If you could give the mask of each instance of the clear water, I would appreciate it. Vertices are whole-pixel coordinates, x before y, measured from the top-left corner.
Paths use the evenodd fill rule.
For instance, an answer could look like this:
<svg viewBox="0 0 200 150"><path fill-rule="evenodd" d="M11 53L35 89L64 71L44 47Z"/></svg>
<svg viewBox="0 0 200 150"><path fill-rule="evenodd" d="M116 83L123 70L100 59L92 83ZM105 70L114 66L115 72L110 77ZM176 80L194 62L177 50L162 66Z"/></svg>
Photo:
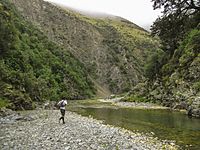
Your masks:
<svg viewBox="0 0 200 150"><path fill-rule="evenodd" d="M76 112L85 116L92 116L97 119L104 120L105 124L110 124L116 126L122 127L133 131L146 132L144 133L154 132L156 137L165 140L175 140L176 144L180 145L184 149L193 149L200 150L200 119L189 118L183 113L179 112L175 112L168 110L137 109L129 108L121 108L114 106L109 106L109 104L94 103L75 101L77 102L71 102L68 109L72 111Z"/></svg>

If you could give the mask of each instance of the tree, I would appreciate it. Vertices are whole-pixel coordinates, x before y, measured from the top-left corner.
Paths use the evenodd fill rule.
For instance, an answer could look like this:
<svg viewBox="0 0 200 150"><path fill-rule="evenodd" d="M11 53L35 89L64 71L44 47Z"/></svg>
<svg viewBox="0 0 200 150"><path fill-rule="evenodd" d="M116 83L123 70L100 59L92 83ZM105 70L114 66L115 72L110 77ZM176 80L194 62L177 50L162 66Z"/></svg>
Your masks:
<svg viewBox="0 0 200 150"><path fill-rule="evenodd" d="M146 77L150 78L148 79L153 79L159 75L161 74L160 69L167 61L168 56L167 55L166 53L161 50L160 50L149 58L151 59L147 61L149 62L145 65L145 73Z"/></svg>
<svg viewBox="0 0 200 150"><path fill-rule="evenodd" d="M16 41L17 33L14 25L12 21L11 22L12 16L7 10L6 12L6 8L4 8L1 4L0 6L0 56L1 56L10 50L14 45Z"/></svg>
<svg viewBox="0 0 200 150"><path fill-rule="evenodd" d="M186 33L191 29L197 26L199 22L200 18L200 1L198 0L152 0L153 4L153 8L156 9L163 8L163 13L162 17L159 17L154 23L151 29L152 33L152 35L158 35L160 38L162 42L163 46L163 50L167 52L172 56L175 50L179 45L180 41L182 41L183 38L185 34Z"/></svg>
<svg viewBox="0 0 200 150"><path fill-rule="evenodd" d="M175 13L179 15L185 14L186 15L192 15L192 14L197 12L200 11L200 1L198 0L153 0L151 1L155 4L153 4L153 8L156 9L164 7L164 12L163 10L164 15L174 14Z"/></svg>

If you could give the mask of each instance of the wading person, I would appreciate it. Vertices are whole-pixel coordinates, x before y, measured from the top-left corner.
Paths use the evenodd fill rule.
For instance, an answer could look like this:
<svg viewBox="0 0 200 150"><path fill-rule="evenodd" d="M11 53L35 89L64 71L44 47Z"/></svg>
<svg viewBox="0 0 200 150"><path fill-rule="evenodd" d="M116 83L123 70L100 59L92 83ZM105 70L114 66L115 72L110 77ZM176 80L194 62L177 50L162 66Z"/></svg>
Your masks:
<svg viewBox="0 0 200 150"><path fill-rule="evenodd" d="M65 107L67 104L67 100L63 99L60 101L59 101L57 105L58 105L61 113L61 117L59 119L59 124L61 119L63 122L64 125L65 123L64 119L65 113Z"/></svg>

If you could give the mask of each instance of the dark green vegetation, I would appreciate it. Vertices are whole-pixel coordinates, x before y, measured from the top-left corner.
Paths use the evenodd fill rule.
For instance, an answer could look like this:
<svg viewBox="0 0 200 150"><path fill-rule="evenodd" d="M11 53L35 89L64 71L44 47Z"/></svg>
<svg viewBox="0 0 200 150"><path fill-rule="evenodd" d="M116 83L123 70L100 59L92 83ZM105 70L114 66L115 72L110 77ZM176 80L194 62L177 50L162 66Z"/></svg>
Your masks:
<svg viewBox="0 0 200 150"><path fill-rule="evenodd" d="M164 140L175 140L176 144L180 145L182 149L194 149L198 150L200 145L199 141L200 135L199 128L200 130L200 120L195 118L189 118L180 112L175 112L168 110L161 110L143 109L123 108L119 108L115 106L111 106L107 103L108 104L100 103L94 103L96 102L91 103L86 101L70 101L68 109L79 113L86 116L91 116L96 119L103 120L105 124L109 124L121 127L129 130L142 132L147 133L155 133L154 136Z"/></svg>
<svg viewBox="0 0 200 150"><path fill-rule="evenodd" d="M9 105L15 109L29 109L34 107L33 102L42 102L48 100L57 100L64 96L70 99L82 99L94 96L96 91L94 87L97 89L97 95L104 96L113 93L121 93L129 91L135 85L144 79L144 65L149 57L157 52L159 42L155 39L151 38L148 32L134 24L122 18L112 16L108 16L101 18L94 18L89 16L85 16L73 11L50 4L41 0L15 0L9 1L1 0L1 32L0 39L1 49L1 57L0 64L1 82L0 86L1 90L0 95L3 107Z"/></svg>
<svg viewBox="0 0 200 150"><path fill-rule="evenodd" d="M187 67L192 62L195 57L197 57L200 51L199 46L199 33L200 26L199 22L200 18L200 2L197 0L185 0L181 1L171 0L164 1L152 0L154 3L154 9L156 9L164 7L163 16L157 19L154 23L152 27L152 35L158 35L161 40L162 45L162 49L165 53L158 54L156 59L152 60L152 66L154 66L154 73L161 75L171 74L179 65ZM181 63L184 62L184 64Z"/></svg>
<svg viewBox="0 0 200 150"><path fill-rule="evenodd" d="M32 102L41 102L47 100L59 100L63 95L69 99L79 99L91 97L95 92L93 84L89 79L84 67L70 52L53 42L49 41L47 37L33 25L25 21L10 3L6 0L0 0L0 107L6 106L10 105L13 109L31 109L34 107Z"/></svg>
<svg viewBox="0 0 200 150"><path fill-rule="evenodd" d="M200 21L200 5L199 1L195 0L177 1L161 1L153 0L155 9L162 7L164 8L163 16L157 19L154 23L152 30L152 34L160 37L162 45L162 50L152 56L146 66L146 76L148 80L147 82L138 84L133 90L129 96L130 97L144 97L150 101L161 103L166 106L168 106L177 109L188 109L191 105L192 113L193 116L200 117Z"/></svg>
<svg viewBox="0 0 200 150"><path fill-rule="evenodd" d="M179 47L180 43L185 37L188 32L192 29L196 28L198 26L200 18L200 4L199 0L178 0L180 1L174 0L153 0L151 1L154 2L153 8L156 9L162 8L164 9L163 14L164 15L160 17L155 21L151 30L153 35L158 35L160 38L162 42L163 46L163 50L165 51L172 56L173 55L175 50Z"/></svg>
<svg viewBox="0 0 200 150"><path fill-rule="evenodd" d="M144 79L144 66L148 59L152 54L156 53L159 46L158 40L151 37L150 34L143 29L132 23L122 18L113 16L103 16L97 17L86 15L82 15L76 12L62 6L53 5L47 2L40 0L11 0L16 7L26 19L36 25L50 39L69 50L84 66L97 87L99 94L99 87L104 90L101 96L106 96L110 93L121 93L129 91L132 87L142 80Z"/></svg>
<svg viewBox="0 0 200 150"><path fill-rule="evenodd" d="M197 28L193 29L189 32L186 35L182 42L180 42L180 46L176 49L171 57L168 56L165 52L161 51L153 56L150 61L148 65L146 67L146 74L151 80L156 79L156 77L164 77L165 79L171 75L173 73L177 71L181 71L178 73L182 74L183 78L187 78L187 75L189 75L189 67L191 67L191 65L195 63L196 67L198 67L199 59L200 45L199 47L200 37L200 31L198 26ZM199 77L200 76L196 75L198 77L190 77L196 79L192 81L198 81ZM157 76L154 75L157 74Z"/></svg>
<svg viewBox="0 0 200 150"><path fill-rule="evenodd" d="M179 103L181 108L187 109L189 105L199 109L200 107L200 69L199 42L200 44L199 25L200 16L199 9L199 2L194 0L188 1L162 1L153 0L155 9L165 6L163 16L156 20L152 28L152 35L158 36L161 40L162 45L159 44L158 38L152 38L148 32L134 24L122 18L113 16L102 16L96 17L87 15L83 15L71 10L39 0L14 0L10 1L17 11L10 7L4 6L6 1L2 0L1 9L1 52L1 60L0 64L1 70L1 96L4 101L11 100L20 102L22 100L22 105L27 105L31 101L37 101L54 100L59 98L63 95L71 99L91 97L95 92L93 85L97 90L97 96L106 96L112 93L118 94L132 90L126 100L135 101L149 101L161 103L167 106L174 107Z"/></svg>

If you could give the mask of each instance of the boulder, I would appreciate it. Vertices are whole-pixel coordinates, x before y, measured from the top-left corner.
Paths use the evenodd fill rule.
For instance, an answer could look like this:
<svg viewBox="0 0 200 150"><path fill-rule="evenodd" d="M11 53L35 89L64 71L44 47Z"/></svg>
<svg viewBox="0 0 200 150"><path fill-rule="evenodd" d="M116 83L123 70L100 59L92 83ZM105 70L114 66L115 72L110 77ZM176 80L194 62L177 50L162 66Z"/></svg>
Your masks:
<svg viewBox="0 0 200 150"><path fill-rule="evenodd" d="M47 101L47 102L43 104L43 109L56 109L56 104L58 104L54 101Z"/></svg>
<svg viewBox="0 0 200 150"><path fill-rule="evenodd" d="M192 116L199 118L200 118L200 109L193 109L192 112Z"/></svg>
<svg viewBox="0 0 200 150"><path fill-rule="evenodd" d="M177 104L172 108L175 109L187 109L188 108L188 104L185 102L181 102Z"/></svg>
<svg viewBox="0 0 200 150"><path fill-rule="evenodd" d="M189 106L187 112L187 114L188 116L200 118L200 108L195 108L191 106Z"/></svg>

